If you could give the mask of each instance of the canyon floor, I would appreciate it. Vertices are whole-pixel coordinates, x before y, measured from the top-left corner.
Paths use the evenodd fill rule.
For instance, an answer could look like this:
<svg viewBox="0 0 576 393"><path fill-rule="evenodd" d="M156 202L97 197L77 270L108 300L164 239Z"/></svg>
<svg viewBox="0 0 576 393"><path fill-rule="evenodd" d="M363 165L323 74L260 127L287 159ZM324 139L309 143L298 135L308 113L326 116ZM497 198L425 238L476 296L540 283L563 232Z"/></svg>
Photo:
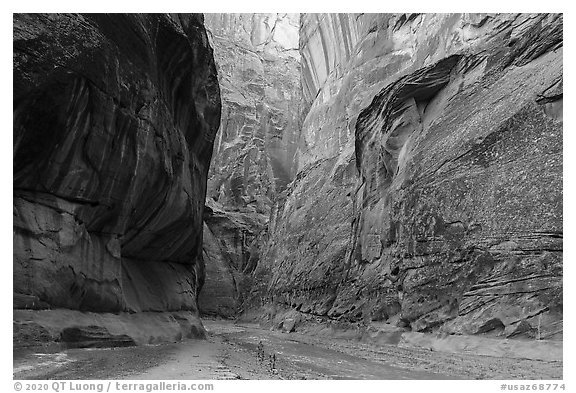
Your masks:
<svg viewBox="0 0 576 393"><path fill-rule="evenodd" d="M275 379L562 379L562 362L527 360L435 352L422 349L399 348L393 345L371 345L349 340L267 330L251 324L235 324L230 321L208 320L204 321L208 334L206 340L192 340L180 343L119 348L95 349L81 349L29 348L14 351L13 379L133 379L170 380ZM271 355L275 355L275 365L271 365Z"/></svg>

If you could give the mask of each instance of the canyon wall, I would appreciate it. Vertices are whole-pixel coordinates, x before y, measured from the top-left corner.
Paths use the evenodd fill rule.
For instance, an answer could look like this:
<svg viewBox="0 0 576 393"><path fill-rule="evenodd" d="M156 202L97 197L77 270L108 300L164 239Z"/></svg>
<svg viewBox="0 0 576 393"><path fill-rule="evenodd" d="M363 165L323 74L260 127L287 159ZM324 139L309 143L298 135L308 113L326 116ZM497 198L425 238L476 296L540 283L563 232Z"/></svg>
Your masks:
<svg viewBox="0 0 576 393"><path fill-rule="evenodd" d="M185 316L175 314L167 319L171 323L186 320L201 329L197 309L197 296L204 280L202 253L203 215L207 177L214 139L220 120L220 95L215 64L201 15L121 14L108 15L14 14L14 270L14 303L16 319L35 319L23 309L68 309L97 313L185 311ZM74 318L66 318L60 324L64 325Z"/></svg>
<svg viewBox="0 0 576 393"><path fill-rule="evenodd" d="M267 215L247 211L242 212L225 210L223 206L208 198L205 210L204 219L203 258L206 264L206 278L198 300L199 307L201 314L229 318L235 317L240 313L245 294L251 290L251 276L258 263L262 234L266 233Z"/></svg>
<svg viewBox="0 0 576 393"><path fill-rule="evenodd" d="M208 195L228 209L245 208L262 213L268 214L277 194L284 190L295 174L294 156L297 146L299 131L298 116L300 101L300 79L298 41L299 14L206 14L206 24L214 50L222 96L222 116L220 130L216 138L214 149L214 158L211 164L208 183Z"/></svg>
<svg viewBox="0 0 576 393"><path fill-rule="evenodd" d="M529 14L348 14L306 14L301 16L300 52L302 56L303 124L296 159L298 174L272 211L268 241L255 274L269 280L252 299L254 305L266 308L270 319L287 313L326 322L384 323L417 331L554 339L562 338L562 73L563 20L561 15Z"/></svg>
<svg viewBox="0 0 576 393"><path fill-rule="evenodd" d="M214 51L222 97L222 117L214 148L214 153L209 172L207 208L205 218L204 255L207 268L206 281L199 300L200 311L206 315L233 317L239 312L247 284L258 258L259 233L265 229L272 204L293 178L296 170L295 157L300 127L299 121L300 95L300 69L298 45L299 14L258 14L206 14L206 25Z"/></svg>

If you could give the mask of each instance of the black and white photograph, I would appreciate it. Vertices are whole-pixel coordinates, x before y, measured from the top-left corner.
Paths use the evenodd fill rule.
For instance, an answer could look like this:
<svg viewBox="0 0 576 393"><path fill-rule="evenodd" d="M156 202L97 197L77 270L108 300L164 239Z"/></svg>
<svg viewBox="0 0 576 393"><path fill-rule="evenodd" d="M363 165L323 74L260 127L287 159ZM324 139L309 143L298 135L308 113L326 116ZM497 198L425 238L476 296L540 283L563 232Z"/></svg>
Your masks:
<svg viewBox="0 0 576 393"><path fill-rule="evenodd" d="M5 275L12 286L12 378L8 391L232 391L246 380L271 381L265 387L322 391L322 385L280 385L283 381L310 380L443 381L448 392L452 381L491 380L483 391L535 390L570 391L564 366L563 165L563 13L395 13L381 5L382 13L34 13L12 13L13 156L12 275ZM239 385L217 385L223 379ZM386 391L386 383L372 388Z"/></svg>

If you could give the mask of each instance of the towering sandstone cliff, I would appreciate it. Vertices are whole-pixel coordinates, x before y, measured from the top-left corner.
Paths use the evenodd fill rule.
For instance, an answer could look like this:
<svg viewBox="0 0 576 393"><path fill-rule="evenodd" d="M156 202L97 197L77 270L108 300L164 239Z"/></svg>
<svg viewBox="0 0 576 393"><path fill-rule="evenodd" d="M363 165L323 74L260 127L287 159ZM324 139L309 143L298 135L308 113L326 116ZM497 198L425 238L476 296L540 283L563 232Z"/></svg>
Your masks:
<svg viewBox="0 0 576 393"><path fill-rule="evenodd" d="M365 14L347 15L308 14L301 17L300 44L304 104L302 138L296 156L298 174L272 213L269 242L255 275L269 279L261 288L263 305L272 302L271 315L287 312L326 321L385 322L419 331L441 331L466 334L484 333L511 337L520 336L555 339L562 338L562 15Z"/></svg>
<svg viewBox="0 0 576 393"><path fill-rule="evenodd" d="M562 15L368 14L207 14L207 35L200 15L14 15L14 301L15 339L108 340L119 345L202 334L197 307L204 313L233 316L244 306L281 321L286 316L331 323L390 326L417 331L554 339L562 339ZM220 88L223 109L220 121Z"/></svg>
<svg viewBox="0 0 576 393"><path fill-rule="evenodd" d="M207 177L214 139L220 119L220 96L212 50L200 15L113 15L15 14L14 22L14 308L19 309L66 309L100 313L175 311L166 321L178 325L197 324L197 295L204 279L202 255L202 223ZM48 326L47 314L15 311L15 319L23 323L40 318ZM74 322L68 317L59 322L62 326ZM94 317L81 323L93 325L98 317Z"/></svg>
<svg viewBox="0 0 576 393"><path fill-rule="evenodd" d="M214 157L210 170L208 185L208 195L227 208L249 208L261 213L269 213L271 203L293 178L295 174L294 156L299 134L298 114L300 102L300 77L298 43L299 14L206 14L206 24L214 50L223 102L221 126L215 142Z"/></svg>
<svg viewBox="0 0 576 393"><path fill-rule="evenodd" d="M215 142L213 159L210 166L208 185L208 207L205 222L204 248L207 271L205 285L198 302L202 313L231 317L236 315L240 307L245 280L252 272L258 257L258 236L265 228L272 203L295 175L295 154L299 135L300 77L298 44L299 18L298 14L206 14L206 27L214 50L223 103L221 124Z"/></svg>

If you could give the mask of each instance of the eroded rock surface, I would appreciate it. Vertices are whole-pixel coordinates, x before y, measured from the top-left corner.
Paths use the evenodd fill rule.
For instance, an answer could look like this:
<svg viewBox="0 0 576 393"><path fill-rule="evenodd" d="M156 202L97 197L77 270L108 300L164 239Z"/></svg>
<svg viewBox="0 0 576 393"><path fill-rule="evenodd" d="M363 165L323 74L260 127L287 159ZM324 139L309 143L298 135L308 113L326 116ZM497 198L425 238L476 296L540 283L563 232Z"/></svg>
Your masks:
<svg viewBox="0 0 576 393"><path fill-rule="evenodd" d="M208 195L229 210L236 208L248 208L258 212L268 214L277 194L284 190L295 174L294 156L296 151L299 133L300 73L298 42L299 14L257 14L206 14L206 24L214 50L223 103L221 126L214 145L214 158L211 164L208 185Z"/></svg>
<svg viewBox="0 0 576 393"><path fill-rule="evenodd" d="M294 176L296 167L295 155L300 127L299 113L301 101L299 52L298 47L299 14L262 14L206 14L206 23L212 45L214 46L223 106L220 128L215 140L214 155L209 171L207 209L204 231L204 258L206 262L206 282L198 301L202 314L235 317L240 310L245 294L256 281L252 275L258 261L262 236L272 204Z"/></svg>
<svg viewBox="0 0 576 393"><path fill-rule="evenodd" d="M256 273L266 274L270 282L261 305L271 304L271 316L290 309L319 320L334 320L365 323L386 322L417 331L441 330L451 333L554 339L562 338L562 15L535 14L464 15L460 14L339 15L303 14L300 41L305 106L302 139L297 153L298 173L283 199L271 213L270 239Z"/></svg>
<svg viewBox="0 0 576 393"><path fill-rule="evenodd" d="M229 318L235 317L240 313L245 294L251 290L253 280L252 275L258 263L260 256L259 252L262 246L262 238L268 219L266 215L253 212L227 211L221 205L208 198L205 210L204 239L203 251L206 264L206 271L204 284L198 299L200 311L203 315L219 316Z"/></svg>
<svg viewBox="0 0 576 393"><path fill-rule="evenodd" d="M14 14L14 280L15 306L27 308L63 308L94 312L187 311L197 313L196 297L203 279L202 244L202 223L207 177L214 139L220 119L220 98L215 65L201 15L122 15Z"/></svg>

